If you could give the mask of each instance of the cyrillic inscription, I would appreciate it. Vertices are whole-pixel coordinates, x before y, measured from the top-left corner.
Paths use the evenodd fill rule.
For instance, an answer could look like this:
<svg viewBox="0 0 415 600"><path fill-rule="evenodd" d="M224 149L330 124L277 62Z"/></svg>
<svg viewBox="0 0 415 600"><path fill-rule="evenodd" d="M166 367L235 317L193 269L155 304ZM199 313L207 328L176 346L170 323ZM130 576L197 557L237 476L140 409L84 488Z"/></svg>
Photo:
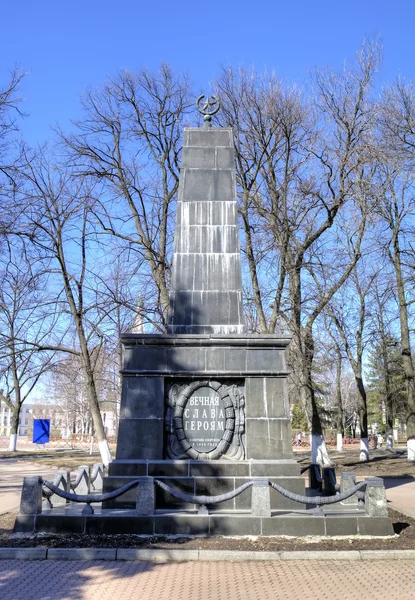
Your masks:
<svg viewBox="0 0 415 600"><path fill-rule="evenodd" d="M193 448L200 452L208 452L214 449L218 445L222 438L225 430L225 425L226 419L224 402L216 391L209 387L201 387L194 392L188 399L183 412L183 428L187 439Z"/></svg>

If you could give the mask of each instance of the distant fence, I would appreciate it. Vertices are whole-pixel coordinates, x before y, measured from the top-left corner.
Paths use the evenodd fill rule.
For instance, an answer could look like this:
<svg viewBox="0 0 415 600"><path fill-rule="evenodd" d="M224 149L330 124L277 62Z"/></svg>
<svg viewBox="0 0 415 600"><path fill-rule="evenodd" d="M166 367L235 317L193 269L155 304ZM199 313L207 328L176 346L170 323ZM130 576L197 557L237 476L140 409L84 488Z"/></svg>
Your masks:
<svg viewBox="0 0 415 600"><path fill-rule="evenodd" d="M17 448L24 450L32 450L35 448L44 449L81 450L91 450L91 436L74 436L70 438L51 438L47 444L34 444L31 440L24 436L19 436L17 439ZM0 436L0 449L7 449L9 446L9 436ZM94 451L98 451L98 447L97 438L92 438L92 446ZM116 443L116 438L108 438L108 440L110 447L115 447Z"/></svg>
<svg viewBox="0 0 415 600"><path fill-rule="evenodd" d="M302 437L300 444L299 444L297 439L294 436L292 440L292 445L295 447L300 447L309 448L310 444L309 435ZM343 446L351 447L360 445L360 438L343 437ZM326 446L335 448L337 445L337 438L324 438Z"/></svg>

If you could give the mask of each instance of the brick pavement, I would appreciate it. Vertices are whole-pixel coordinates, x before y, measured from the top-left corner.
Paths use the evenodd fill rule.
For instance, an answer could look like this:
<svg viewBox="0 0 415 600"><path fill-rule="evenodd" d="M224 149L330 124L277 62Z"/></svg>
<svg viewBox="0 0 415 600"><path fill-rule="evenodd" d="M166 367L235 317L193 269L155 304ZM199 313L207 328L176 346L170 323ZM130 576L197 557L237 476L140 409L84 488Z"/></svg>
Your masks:
<svg viewBox="0 0 415 600"><path fill-rule="evenodd" d="M96 562L92 563L80 561L2 561L0 567L0 599L5 600L138 600L240 600L355 600L360 597L376 600L413 600L415 596L415 573L414 562L405 560L361 561L324 561L236 562L197 562L157 564L145 562Z"/></svg>

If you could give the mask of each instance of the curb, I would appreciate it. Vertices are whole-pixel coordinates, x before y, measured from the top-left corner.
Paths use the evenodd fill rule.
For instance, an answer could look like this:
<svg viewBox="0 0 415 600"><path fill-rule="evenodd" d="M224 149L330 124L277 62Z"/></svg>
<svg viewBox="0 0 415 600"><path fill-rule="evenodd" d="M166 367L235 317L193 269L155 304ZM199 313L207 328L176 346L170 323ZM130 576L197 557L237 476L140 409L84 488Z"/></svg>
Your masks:
<svg viewBox="0 0 415 600"><path fill-rule="evenodd" d="M104 548L0 548L0 560L50 560L121 561L164 562L179 562L198 561L202 562L227 561L231 562L258 561L328 560L332 561L349 560L355 561L360 560L368 561L379 560L415 560L415 550L398 550L326 551L241 551L160 549Z"/></svg>

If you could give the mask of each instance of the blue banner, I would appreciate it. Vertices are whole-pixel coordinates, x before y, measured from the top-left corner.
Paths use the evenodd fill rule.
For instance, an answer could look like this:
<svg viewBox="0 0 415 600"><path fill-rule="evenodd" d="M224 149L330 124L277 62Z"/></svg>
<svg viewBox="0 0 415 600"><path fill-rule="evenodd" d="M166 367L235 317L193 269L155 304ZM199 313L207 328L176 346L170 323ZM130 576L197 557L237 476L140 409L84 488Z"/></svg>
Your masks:
<svg viewBox="0 0 415 600"><path fill-rule="evenodd" d="M50 434L50 419L34 419L33 424L33 437L32 442L38 444L45 444L49 442Z"/></svg>

